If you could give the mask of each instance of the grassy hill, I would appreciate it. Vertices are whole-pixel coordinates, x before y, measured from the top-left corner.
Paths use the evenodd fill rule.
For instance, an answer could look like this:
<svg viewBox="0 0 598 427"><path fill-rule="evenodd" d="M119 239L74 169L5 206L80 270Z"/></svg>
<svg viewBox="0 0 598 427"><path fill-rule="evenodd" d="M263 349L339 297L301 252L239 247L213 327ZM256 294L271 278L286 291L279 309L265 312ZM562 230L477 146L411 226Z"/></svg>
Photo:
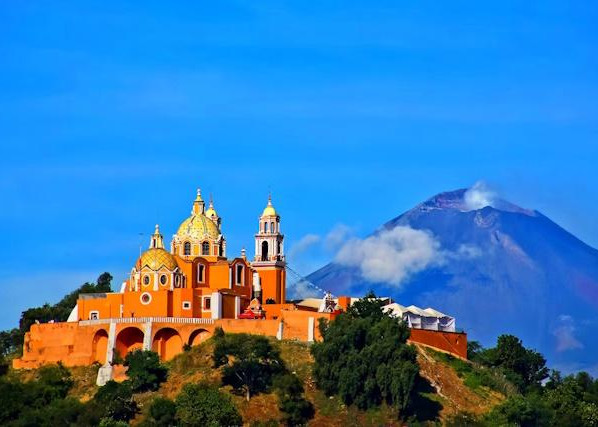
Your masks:
<svg viewBox="0 0 598 427"><path fill-rule="evenodd" d="M504 394L479 383L475 371L467 363L422 347L418 347L418 361L421 377L418 381L414 413L409 415L413 424L433 425L437 423L443 424L459 413L483 414L505 399ZM315 408L315 417L310 421L309 426L361 426L400 425L392 410L383 406L377 410L361 411L353 407L347 407L336 397L328 397L316 388L311 374L313 361L308 344L297 342L272 340L280 348L282 357L290 371L296 374L304 384L306 398L312 402ZM167 363L169 370L168 380L156 392L148 392L134 395L142 412L133 420L133 424L140 422L153 399L159 395L174 399L185 384L203 381L220 385L220 372L212 366L213 341L209 340L183 353ZM230 393L246 425L278 425L282 415L279 411L277 397L274 393L259 394L247 402L243 396L234 395L229 387L222 387L224 391ZM94 395L97 389L95 382L98 366L70 368L74 383L69 395L86 402ZM35 371L10 371L10 375L26 380L36 377Z"/></svg>

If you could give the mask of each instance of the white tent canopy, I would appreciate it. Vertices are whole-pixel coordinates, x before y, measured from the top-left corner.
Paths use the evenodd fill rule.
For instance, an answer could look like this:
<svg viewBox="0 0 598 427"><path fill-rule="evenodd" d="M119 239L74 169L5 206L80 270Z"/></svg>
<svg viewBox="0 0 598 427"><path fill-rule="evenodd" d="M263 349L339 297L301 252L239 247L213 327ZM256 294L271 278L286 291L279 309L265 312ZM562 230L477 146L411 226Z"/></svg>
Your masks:
<svg viewBox="0 0 598 427"><path fill-rule="evenodd" d="M392 316L400 318L406 322L410 328L444 331L449 332L455 332L456 328L456 323L454 318L436 310L431 308L422 309L413 305L405 307L397 303L392 303L383 307L384 312L390 312Z"/></svg>

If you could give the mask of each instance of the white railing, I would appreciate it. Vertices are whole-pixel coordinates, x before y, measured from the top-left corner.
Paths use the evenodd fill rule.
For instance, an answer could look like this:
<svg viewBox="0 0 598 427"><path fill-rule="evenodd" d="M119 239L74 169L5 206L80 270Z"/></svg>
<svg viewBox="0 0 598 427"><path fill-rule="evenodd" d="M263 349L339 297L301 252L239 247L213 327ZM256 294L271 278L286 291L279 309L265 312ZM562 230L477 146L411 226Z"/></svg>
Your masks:
<svg viewBox="0 0 598 427"><path fill-rule="evenodd" d="M192 318L170 317L136 317L134 318L116 318L96 319L79 321L79 325L84 326L115 323L146 323L150 322L155 323L169 323L192 324L214 324L214 319L206 318Z"/></svg>

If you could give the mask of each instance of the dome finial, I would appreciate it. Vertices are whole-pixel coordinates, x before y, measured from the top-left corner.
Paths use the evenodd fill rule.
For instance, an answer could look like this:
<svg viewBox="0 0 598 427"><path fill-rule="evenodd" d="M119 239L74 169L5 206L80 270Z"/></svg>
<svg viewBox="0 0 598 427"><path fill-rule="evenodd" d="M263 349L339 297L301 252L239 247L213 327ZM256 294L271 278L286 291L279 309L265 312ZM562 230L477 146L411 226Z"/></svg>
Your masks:
<svg viewBox="0 0 598 427"><path fill-rule="evenodd" d="M162 234L160 233L159 226L157 223L155 226L155 230L150 239L150 249L153 248L159 248L163 249L164 247Z"/></svg>
<svg viewBox="0 0 598 427"><path fill-rule="evenodd" d="M271 192L269 192L267 205L262 214L262 216L277 216L277 214L275 208L274 208L272 203Z"/></svg>
<svg viewBox="0 0 598 427"><path fill-rule="evenodd" d="M201 189L197 187L197 195L195 201L194 199L192 214L198 215L199 214L204 214L205 206L205 204L201 196Z"/></svg>

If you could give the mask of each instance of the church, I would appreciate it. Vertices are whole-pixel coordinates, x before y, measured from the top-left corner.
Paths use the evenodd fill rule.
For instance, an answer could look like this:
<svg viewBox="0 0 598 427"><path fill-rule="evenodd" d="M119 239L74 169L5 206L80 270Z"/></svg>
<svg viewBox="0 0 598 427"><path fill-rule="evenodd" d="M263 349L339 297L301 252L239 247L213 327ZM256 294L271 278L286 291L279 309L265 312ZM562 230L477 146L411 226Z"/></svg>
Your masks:
<svg viewBox="0 0 598 427"><path fill-rule="evenodd" d="M243 251L239 257L228 259L226 251L226 240L221 230L221 221L211 199L207 210L199 189L193 202L190 216L181 223L167 250L157 224L151 237L148 249L142 253L132 269L128 280L123 283L121 292L103 295L83 295L69 320L75 321L117 318L162 317L222 319L235 319L248 308L256 288L257 303L278 305L285 302L285 264L283 241L280 225L280 217L272 204L271 197L259 218L258 230L255 236L255 257L251 262Z"/></svg>
<svg viewBox="0 0 598 427"><path fill-rule="evenodd" d="M89 294L80 294L77 302L66 322L37 323L25 334L22 357L12 360L15 368L36 368L44 364L61 362L66 366L100 365L97 382L100 386L115 376L114 369L123 369L115 362L134 349L155 350L163 361L171 359L188 347L197 345L210 337L218 327L230 333L244 332L312 343L321 338L317 325L319 319L332 320L359 298L325 296L298 301L288 301L286 295L286 264L284 252L284 236L281 231L281 218L270 198L258 218L253 259L249 259L243 249L239 257L227 258L227 244L221 228L222 222L211 199L207 208L198 188L189 216L181 222L168 247L157 224L151 236L147 250L141 253L118 292ZM410 340L466 359L467 335L454 329L454 319L430 308L422 310L414 306L403 307L388 299L385 310L406 321L411 329Z"/></svg>

